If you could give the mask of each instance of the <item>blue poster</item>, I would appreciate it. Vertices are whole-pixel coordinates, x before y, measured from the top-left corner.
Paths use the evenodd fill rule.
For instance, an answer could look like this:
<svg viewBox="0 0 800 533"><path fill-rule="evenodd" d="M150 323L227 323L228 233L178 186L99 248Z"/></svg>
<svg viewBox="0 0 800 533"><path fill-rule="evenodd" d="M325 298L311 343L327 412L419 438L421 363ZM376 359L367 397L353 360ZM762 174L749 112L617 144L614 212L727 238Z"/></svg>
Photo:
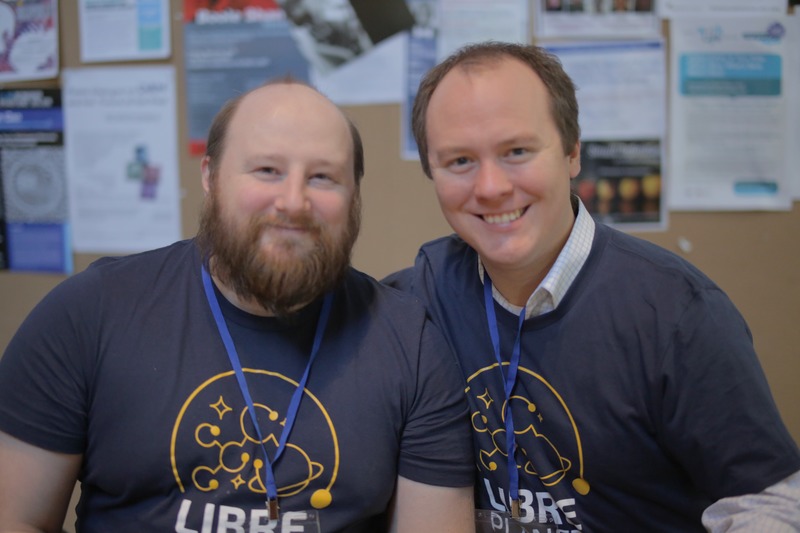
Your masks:
<svg viewBox="0 0 800 533"><path fill-rule="evenodd" d="M0 267L12 270L70 274L73 269L68 219L68 209L63 146L63 121L60 90L51 89L0 90L0 183L2 206L0 210Z"/></svg>

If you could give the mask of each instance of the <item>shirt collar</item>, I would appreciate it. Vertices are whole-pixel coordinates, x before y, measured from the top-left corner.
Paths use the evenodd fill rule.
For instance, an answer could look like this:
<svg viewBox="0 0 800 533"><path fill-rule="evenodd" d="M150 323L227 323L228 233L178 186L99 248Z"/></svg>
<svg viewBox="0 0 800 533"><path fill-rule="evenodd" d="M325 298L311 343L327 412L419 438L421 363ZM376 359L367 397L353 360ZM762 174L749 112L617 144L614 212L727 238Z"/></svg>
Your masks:
<svg viewBox="0 0 800 533"><path fill-rule="evenodd" d="M574 195L572 198L573 206L577 208L577 215L568 239L550 270L537 288L533 292L526 304L526 318L540 315L553 310L558 306L584 264L590 252L595 230L595 224L593 219L579 199ZM512 304L493 286L493 297L503 308L517 315L521 312L522 308ZM482 283L485 269L479 257L478 262L478 272Z"/></svg>

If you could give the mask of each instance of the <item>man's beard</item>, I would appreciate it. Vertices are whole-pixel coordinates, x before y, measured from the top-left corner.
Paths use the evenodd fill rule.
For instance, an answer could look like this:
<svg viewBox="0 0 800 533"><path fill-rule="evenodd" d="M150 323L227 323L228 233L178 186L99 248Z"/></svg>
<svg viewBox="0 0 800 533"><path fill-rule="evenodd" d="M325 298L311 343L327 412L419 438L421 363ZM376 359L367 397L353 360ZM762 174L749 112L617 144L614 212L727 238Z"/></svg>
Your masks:
<svg viewBox="0 0 800 533"><path fill-rule="evenodd" d="M239 229L230 220L225 220L213 185L203 207L197 239L197 243L213 274L242 300L256 302L266 311L284 319L301 307L313 301L340 283L350 264L352 250L360 229L361 208L359 190L354 191L346 228L338 236L308 215L296 217L278 216L252 218L244 229ZM312 241L310 251L307 243L271 236L269 248L277 253L267 253L262 248L262 236L274 225L301 228Z"/></svg>

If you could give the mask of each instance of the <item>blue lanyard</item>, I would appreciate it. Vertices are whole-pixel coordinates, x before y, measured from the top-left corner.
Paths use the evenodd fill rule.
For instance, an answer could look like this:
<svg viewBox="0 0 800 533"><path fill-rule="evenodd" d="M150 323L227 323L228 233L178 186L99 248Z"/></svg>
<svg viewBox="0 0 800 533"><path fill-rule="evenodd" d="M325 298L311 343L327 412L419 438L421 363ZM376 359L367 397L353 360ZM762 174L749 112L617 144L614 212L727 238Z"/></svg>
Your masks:
<svg viewBox="0 0 800 533"><path fill-rule="evenodd" d="M513 420L510 400L516 381L521 355L521 334L526 312L525 306L520 313L518 321L518 329L509 364L508 372L504 376L506 442L507 465L509 480L509 494L512 516L516 518L519 517L519 475L515 458L515 450L516 446ZM501 375L503 375L503 363L500 351L500 342L492 292L492 283L488 273L484 272L484 296L487 320L491 339L495 355Z"/></svg>
<svg viewBox="0 0 800 533"><path fill-rule="evenodd" d="M318 352L330 313L332 302L332 293L326 293L318 321L310 356L302 377L290 400L285 422L274 457L271 461L266 450L251 395L249 391L236 349L224 318L214 290L211 278L204 265L201 270L205 293L213 314L218 329L237 379L239 387L246 403L264 456L267 499L267 507L269 511L269 519L274 520L278 518L277 489L273 471L273 464L277 463L283 452L287 441L294 425L310 370Z"/></svg>

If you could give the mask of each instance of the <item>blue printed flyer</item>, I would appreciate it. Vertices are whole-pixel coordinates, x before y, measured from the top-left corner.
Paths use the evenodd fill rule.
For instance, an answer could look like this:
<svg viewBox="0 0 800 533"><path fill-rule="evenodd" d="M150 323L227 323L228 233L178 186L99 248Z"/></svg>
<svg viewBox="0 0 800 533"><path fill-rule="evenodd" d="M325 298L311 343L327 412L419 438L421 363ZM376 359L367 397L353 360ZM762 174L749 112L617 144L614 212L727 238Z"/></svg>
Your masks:
<svg viewBox="0 0 800 533"><path fill-rule="evenodd" d="M71 274L73 267L69 231L63 143L63 124L60 90L53 89L0 90L0 183L2 206L0 210L0 268L16 271L59 273Z"/></svg>

